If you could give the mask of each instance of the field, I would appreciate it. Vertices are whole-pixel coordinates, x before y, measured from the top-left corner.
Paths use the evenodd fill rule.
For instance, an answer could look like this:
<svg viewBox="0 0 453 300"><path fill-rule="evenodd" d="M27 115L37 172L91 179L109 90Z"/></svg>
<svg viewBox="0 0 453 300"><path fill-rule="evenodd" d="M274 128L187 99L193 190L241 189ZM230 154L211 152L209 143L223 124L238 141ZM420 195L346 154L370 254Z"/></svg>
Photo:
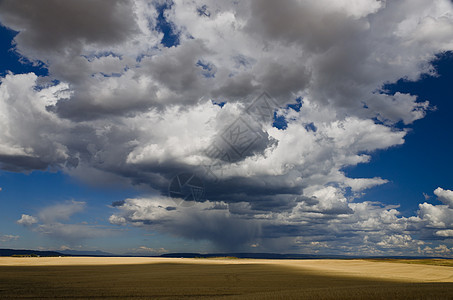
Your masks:
<svg viewBox="0 0 453 300"><path fill-rule="evenodd" d="M406 261L326 260L280 260L216 259L142 258L89 258L83 257L39 258L0 258L0 299L28 299L32 298L45 299L230 299L453 299L453 266L439 265L439 261L413 263Z"/></svg>

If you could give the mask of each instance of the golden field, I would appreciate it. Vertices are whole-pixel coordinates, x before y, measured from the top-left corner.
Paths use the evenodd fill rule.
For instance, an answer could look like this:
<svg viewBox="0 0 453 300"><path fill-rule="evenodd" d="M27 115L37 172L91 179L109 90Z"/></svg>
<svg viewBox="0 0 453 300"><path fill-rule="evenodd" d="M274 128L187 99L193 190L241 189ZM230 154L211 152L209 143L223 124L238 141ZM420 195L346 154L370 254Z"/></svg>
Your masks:
<svg viewBox="0 0 453 300"><path fill-rule="evenodd" d="M238 259L140 258L111 258L71 257L37 258L22 258L0 257L0 299L172 299L453 299L453 268L450 261L436 260L409 261L405 260L280 260Z"/></svg>

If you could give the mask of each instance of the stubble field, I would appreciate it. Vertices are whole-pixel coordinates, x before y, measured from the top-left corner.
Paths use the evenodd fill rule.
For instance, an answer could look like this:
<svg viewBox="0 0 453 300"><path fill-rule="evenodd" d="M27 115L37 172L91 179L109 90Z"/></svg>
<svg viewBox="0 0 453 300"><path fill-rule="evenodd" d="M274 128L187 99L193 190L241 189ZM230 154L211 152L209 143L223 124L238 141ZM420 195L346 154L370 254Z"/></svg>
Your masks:
<svg viewBox="0 0 453 300"><path fill-rule="evenodd" d="M327 260L271 260L225 259L134 258L95 258L83 257L39 258L0 258L0 299L171 299L416 299L453 299L453 269L449 261L424 261L420 263L408 261Z"/></svg>

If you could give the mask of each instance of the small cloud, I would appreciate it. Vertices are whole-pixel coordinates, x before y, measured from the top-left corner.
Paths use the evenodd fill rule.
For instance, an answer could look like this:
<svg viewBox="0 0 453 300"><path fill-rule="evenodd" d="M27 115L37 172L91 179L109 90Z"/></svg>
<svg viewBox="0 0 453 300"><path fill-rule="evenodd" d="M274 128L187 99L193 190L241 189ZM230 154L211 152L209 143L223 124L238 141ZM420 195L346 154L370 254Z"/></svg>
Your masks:
<svg viewBox="0 0 453 300"><path fill-rule="evenodd" d="M117 225L125 225L126 223L126 219L123 217L115 215L111 215L109 218L109 222L112 224Z"/></svg>
<svg viewBox="0 0 453 300"><path fill-rule="evenodd" d="M422 250L421 251L422 253L432 255L448 255L453 251L445 245L441 244L434 248L427 246Z"/></svg>
<svg viewBox="0 0 453 300"><path fill-rule="evenodd" d="M440 201L447 205L451 208L453 208L453 191L449 190L445 190L439 187L434 191L434 194L438 197Z"/></svg>
<svg viewBox="0 0 453 300"><path fill-rule="evenodd" d="M443 254L443 255L451 253L452 250L445 245L440 245L433 249L439 254Z"/></svg>
<svg viewBox="0 0 453 300"><path fill-rule="evenodd" d="M449 229L445 230L440 230L435 232L437 233L434 233L438 236L445 237L453 237L453 230Z"/></svg>
<svg viewBox="0 0 453 300"><path fill-rule="evenodd" d="M32 226L34 224L38 223L38 222L37 218L29 215L23 214L22 213L21 219L18 220L17 223L22 225L25 226Z"/></svg>
<svg viewBox="0 0 453 300"><path fill-rule="evenodd" d="M425 200L429 200L431 197L431 196L425 193L423 193L424 198Z"/></svg>
<svg viewBox="0 0 453 300"><path fill-rule="evenodd" d="M255 244L251 244L250 247L255 248L259 247L259 244L257 243L253 243Z"/></svg>
<svg viewBox="0 0 453 300"><path fill-rule="evenodd" d="M313 241L309 244L312 246L317 247L328 248L328 246L326 242Z"/></svg>

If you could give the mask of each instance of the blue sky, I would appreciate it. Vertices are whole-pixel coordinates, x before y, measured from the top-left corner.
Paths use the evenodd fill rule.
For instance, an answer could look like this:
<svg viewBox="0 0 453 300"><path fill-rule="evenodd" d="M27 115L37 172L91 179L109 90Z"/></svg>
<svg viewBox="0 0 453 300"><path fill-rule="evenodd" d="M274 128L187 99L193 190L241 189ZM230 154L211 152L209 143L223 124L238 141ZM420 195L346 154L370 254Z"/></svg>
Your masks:
<svg viewBox="0 0 453 300"><path fill-rule="evenodd" d="M448 0L438 0L415 7L408 1L362 1L354 5L342 0L324 12L315 1L229 3L165 1L158 2L139 0L104 7L101 1L86 5L72 0L63 5L44 0L42 9L30 4L20 6L5 0L0 6L0 125L5 129L0 135L0 248L100 250L116 253L158 254L168 252L234 251L372 255L453 255L453 167L451 123L453 66L453 4ZM191 193L193 202L173 198L176 179L185 178L186 173L196 181L179 183L182 193ZM86 12L85 18L69 17L75 8ZM96 15L94 8L105 12L106 18ZM202 193L194 194L201 181ZM28 19L30 10L38 12Z"/></svg>

